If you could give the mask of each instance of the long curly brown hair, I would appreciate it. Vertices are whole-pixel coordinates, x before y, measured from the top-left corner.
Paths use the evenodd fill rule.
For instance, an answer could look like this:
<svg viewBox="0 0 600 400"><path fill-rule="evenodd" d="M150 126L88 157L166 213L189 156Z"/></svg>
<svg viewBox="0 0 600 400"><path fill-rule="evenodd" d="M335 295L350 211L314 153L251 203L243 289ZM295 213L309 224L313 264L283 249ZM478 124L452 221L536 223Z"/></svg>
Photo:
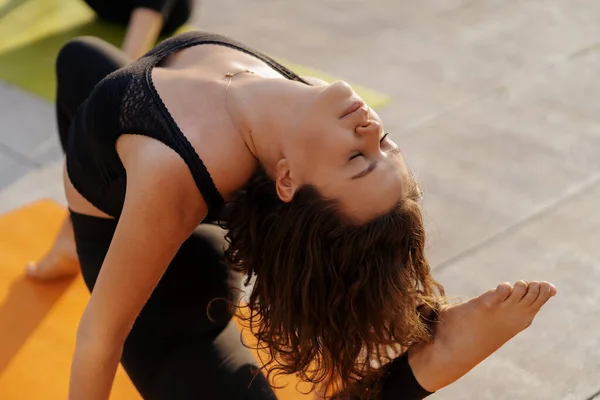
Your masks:
<svg viewBox="0 0 600 400"><path fill-rule="evenodd" d="M429 339L432 331L417 309L424 304L435 304L444 294L443 287L433 279L424 251L425 235L419 201L421 192L415 180L410 179L408 195L387 213L363 224L356 224L344 215L336 201L323 198L313 186L300 187L290 203L282 202L277 195L274 183L261 169L230 205L226 224L229 247L225 255L235 268L255 280L243 320L257 339L257 349L267 355L263 365L268 377L273 374L293 374L314 385L323 383L336 390L366 399L372 398L377 391L377 370L414 343Z"/></svg>

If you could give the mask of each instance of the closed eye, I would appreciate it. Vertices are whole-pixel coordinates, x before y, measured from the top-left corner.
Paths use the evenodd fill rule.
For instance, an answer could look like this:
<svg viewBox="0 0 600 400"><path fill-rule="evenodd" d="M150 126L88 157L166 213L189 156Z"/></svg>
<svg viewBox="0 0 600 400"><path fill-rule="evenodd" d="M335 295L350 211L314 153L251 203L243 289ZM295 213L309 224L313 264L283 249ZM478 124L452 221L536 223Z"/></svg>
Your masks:
<svg viewBox="0 0 600 400"><path fill-rule="evenodd" d="M361 152L357 152L355 153L354 153L350 156L349 161L362 156L363 158L364 156L365 155ZM383 137L380 140L380 147L385 140L388 136L390 134L386 133L385 133Z"/></svg>

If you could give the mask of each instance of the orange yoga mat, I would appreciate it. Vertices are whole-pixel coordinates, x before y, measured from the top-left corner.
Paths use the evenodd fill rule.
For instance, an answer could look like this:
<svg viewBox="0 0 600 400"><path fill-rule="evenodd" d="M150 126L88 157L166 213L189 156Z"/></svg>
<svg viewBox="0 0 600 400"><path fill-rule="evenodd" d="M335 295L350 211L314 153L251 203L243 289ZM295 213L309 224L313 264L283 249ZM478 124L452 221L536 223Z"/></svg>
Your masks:
<svg viewBox="0 0 600 400"><path fill-rule="evenodd" d="M41 200L0 217L0 400L14 400L67 399L68 381L71 357L74 351L77 324L89 298L89 293L80 277L51 283L34 282L23 275L26 261L38 259L48 250L65 216L65 209L52 200ZM140 400L141 398L123 370L119 366L110 400ZM285 388L276 390L278 398L284 400L310 399L313 395L305 395L296 390L297 382L291 377L277 379L278 386L288 384ZM246 340L251 340L248 334Z"/></svg>

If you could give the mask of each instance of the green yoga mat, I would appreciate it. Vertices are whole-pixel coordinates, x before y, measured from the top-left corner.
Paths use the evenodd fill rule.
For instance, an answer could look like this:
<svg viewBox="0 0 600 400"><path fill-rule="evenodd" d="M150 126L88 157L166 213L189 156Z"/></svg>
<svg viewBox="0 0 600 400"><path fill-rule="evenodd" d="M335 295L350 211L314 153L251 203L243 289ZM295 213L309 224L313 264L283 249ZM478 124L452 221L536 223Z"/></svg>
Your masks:
<svg viewBox="0 0 600 400"><path fill-rule="evenodd" d="M75 36L88 35L97 36L118 46L122 43L124 28L96 19L93 13L82 0L0 0L0 79L53 102L55 93L54 62L57 53L64 43ZM372 108L381 108L390 100L387 96L356 84L351 85ZM300 75L314 76L329 82L340 79L317 70L279 59L280 62ZM182 30L194 29L187 27Z"/></svg>

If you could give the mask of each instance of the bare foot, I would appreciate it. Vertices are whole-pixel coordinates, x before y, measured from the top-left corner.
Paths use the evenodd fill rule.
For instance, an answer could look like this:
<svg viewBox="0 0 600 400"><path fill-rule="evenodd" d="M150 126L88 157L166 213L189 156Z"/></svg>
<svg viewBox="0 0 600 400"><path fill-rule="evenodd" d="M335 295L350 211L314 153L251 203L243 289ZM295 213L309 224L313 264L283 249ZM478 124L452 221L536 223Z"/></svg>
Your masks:
<svg viewBox="0 0 600 400"><path fill-rule="evenodd" d="M548 299L557 293L556 288L548 282L533 282L518 281L513 287L507 283L501 284L496 288L466 302L444 309L440 314L440 319L433 338L430 342L419 345L409 350L409 362L416 378L423 388L431 392L436 391L456 381L516 335L531 325L535 316Z"/></svg>
<svg viewBox="0 0 600 400"><path fill-rule="evenodd" d="M76 250L73 229L70 218L67 218L64 223L50 251L38 262L29 262L27 265L27 275L33 278L45 280L56 279L74 275L78 273L80 268Z"/></svg>

